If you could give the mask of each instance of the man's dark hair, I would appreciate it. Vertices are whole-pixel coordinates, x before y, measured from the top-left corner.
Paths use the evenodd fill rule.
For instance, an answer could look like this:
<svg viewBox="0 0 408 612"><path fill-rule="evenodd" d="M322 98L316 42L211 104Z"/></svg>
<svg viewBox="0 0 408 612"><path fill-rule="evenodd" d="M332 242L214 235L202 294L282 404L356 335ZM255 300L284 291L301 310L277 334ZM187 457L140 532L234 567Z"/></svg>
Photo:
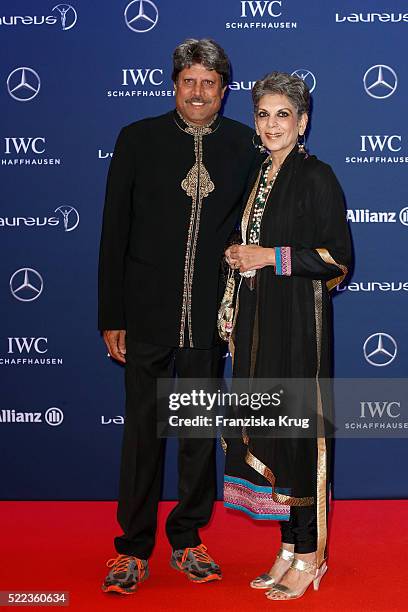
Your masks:
<svg viewBox="0 0 408 612"><path fill-rule="evenodd" d="M201 64L209 70L215 70L221 77L223 88L229 83L231 75L231 70L229 58L221 46L211 39L188 39L176 47L173 54L173 66L172 79L176 84L178 75L184 68L188 68L195 64Z"/></svg>

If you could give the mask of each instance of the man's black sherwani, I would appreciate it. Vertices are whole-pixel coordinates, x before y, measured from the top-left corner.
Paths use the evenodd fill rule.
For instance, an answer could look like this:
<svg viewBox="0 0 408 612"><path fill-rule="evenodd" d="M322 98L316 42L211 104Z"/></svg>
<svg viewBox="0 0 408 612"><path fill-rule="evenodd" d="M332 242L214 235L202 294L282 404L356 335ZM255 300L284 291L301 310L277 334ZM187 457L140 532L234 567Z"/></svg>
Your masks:
<svg viewBox="0 0 408 612"><path fill-rule="evenodd" d="M216 322L219 288L219 267L226 241L238 218L243 193L254 156L252 141L253 131L245 125L224 117L218 117L201 139L202 163L209 176L199 167L198 174L190 177L189 185L181 185L196 162L194 134L184 131L188 127L175 111L163 115L138 121L122 129L118 138L109 170L100 253L99 284L99 329L126 329L139 341L170 347L209 348L216 342ZM207 192L201 199L191 191L203 189Z"/></svg>

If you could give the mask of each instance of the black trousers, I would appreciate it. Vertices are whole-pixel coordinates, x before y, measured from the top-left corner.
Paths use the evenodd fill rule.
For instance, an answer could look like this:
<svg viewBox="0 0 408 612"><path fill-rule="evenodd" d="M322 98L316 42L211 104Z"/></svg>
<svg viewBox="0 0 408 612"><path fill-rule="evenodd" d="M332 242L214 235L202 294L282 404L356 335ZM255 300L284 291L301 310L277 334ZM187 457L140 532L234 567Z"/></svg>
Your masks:
<svg viewBox="0 0 408 612"><path fill-rule="evenodd" d="M290 517L289 521L280 521L281 535L281 539L283 543L291 544L295 544L295 553L305 554L313 552L317 550L317 528L316 505L310 506L292 506L290 509Z"/></svg>
<svg viewBox="0 0 408 612"><path fill-rule="evenodd" d="M295 544L294 552L301 554L311 553L317 551L317 521L316 504L309 506L291 506L289 521L280 521L281 539L282 543ZM332 439L326 438L326 463L327 467L326 476L326 527L328 527L328 518L330 506L330 494L332 477L331 473L332 463ZM328 546L326 541L325 557L327 556ZM317 500L317 482L315 482L316 498Z"/></svg>
<svg viewBox="0 0 408 612"><path fill-rule="evenodd" d="M311 553L317 551L317 520L316 505L310 506L291 506L289 521L280 521L281 539L282 543L295 544L294 552L301 554ZM328 476L326 488L326 527L328 527L328 519L329 509L331 473L331 440L326 440L327 452L327 472ZM328 546L326 541L325 557L327 556Z"/></svg>
<svg viewBox="0 0 408 612"><path fill-rule="evenodd" d="M169 348L137 342L127 333L125 378L126 392L126 409L121 463L118 508L117 517L124 534L115 538L115 547L118 553L136 556L143 559L149 558L154 547L157 519L157 511L161 490L165 441L157 437L156 404L156 382L158 378L172 378L175 369L180 378L217 378L220 355L219 347L209 350ZM167 536L173 549L199 546L201 542L198 530L209 522L216 493L215 439L179 439L178 481L179 502L169 515L166 525Z"/></svg>

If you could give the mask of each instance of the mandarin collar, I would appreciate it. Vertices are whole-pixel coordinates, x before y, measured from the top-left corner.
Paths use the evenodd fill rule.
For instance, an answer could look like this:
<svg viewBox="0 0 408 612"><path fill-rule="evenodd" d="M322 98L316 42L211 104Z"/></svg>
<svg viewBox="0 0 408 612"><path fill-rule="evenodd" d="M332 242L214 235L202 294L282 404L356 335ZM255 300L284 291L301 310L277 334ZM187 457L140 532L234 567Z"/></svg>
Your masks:
<svg viewBox="0 0 408 612"><path fill-rule="evenodd" d="M193 134L201 132L203 135L210 134L217 130L221 122L222 118L219 114L216 114L211 121L206 124L201 126L197 126L187 121L179 111L176 108L173 112L173 118L177 126L183 131L190 134Z"/></svg>

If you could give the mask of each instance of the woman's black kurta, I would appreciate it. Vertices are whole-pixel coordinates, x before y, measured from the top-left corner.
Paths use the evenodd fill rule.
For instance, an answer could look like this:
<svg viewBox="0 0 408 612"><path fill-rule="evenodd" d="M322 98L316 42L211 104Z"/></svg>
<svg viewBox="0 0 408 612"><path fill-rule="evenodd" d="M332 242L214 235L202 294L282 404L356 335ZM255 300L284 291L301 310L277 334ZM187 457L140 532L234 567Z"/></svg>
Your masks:
<svg viewBox="0 0 408 612"><path fill-rule="evenodd" d="M331 371L331 304L329 290L343 279L351 260L351 247L342 191L332 169L315 157L302 154L295 147L285 160L267 201L262 220L259 244L264 247L276 247L277 267L268 266L256 271L255 289L250 289L245 280L241 283L233 339L234 364L233 373L235 378L276 379L294 378L316 380L314 398L317 415L321 410L327 418L330 401L322 401L318 377L329 378ZM228 440L226 461L225 498L228 506L244 510L255 518L287 519L289 506L317 505L319 547L321 557L324 551L326 510L325 506L328 466L328 440L324 437L299 439L289 438L255 438L244 434L242 439ZM246 208L248 212L256 192L256 180ZM303 399L310 402L310 395Z"/></svg>

